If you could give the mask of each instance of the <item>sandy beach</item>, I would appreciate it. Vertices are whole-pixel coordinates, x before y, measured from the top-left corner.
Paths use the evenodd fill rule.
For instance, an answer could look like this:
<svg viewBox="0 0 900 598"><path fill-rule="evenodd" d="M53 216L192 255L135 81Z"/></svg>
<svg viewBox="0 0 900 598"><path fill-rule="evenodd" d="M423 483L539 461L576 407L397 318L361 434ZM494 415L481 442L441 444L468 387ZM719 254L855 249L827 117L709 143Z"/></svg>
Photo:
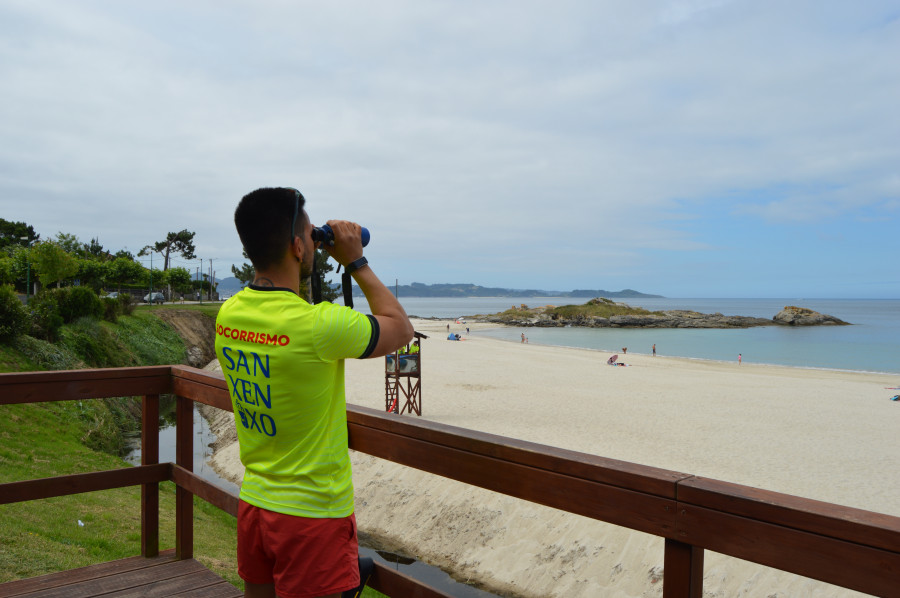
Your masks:
<svg viewBox="0 0 900 598"><path fill-rule="evenodd" d="M900 403L888 400L900 382L897 375L829 371L704 361L629 353L618 358L629 367L606 366L607 352L506 342L479 336L483 324L460 325L448 320L414 320L416 330L429 335L422 348L422 419L900 516ZM528 597L661 596L663 540L521 501L354 453L354 479L360 532L383 544L454 572L458 578L476 580L490 590ZM707 552L705 596L856 596L860 594ZM347 401L353 404L384 409L384 361L347 361ZM242 475L236 446L228 446L225 433L212 465L232 480ZM447 325L466 340L446 341Z"/></svg>

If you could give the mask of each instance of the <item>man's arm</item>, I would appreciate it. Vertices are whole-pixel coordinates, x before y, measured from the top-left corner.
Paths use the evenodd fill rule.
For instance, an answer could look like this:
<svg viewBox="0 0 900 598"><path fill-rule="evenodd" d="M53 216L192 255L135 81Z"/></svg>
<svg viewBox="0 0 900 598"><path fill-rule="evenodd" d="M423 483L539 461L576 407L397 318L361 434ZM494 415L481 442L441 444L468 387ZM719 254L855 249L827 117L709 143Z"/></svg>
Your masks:
<svg viewBox="0 0 900 598"><path fill-rule="evenodd" d="M369 357L379 357L392 353L409 342L413 338L414 329L405 311L397 299L378 278L369 266L365 265L352 273L352 276L366 297L370 309L373 315L379 323L380 331L378 342Z"/></svg>
<svg viewBox="0 0 900 598"><path fill-rule="evenodd" d="M409 342L413 338L414 329L405 311L397 299L375 274L370 266L366 265L350 273L365 295L372 314L378 322L380 329L378 341L373 351L367 357L380 357L392 353ZM345 266L363 255L359 225L348 221L331 220L327 222L335 234L335 245L324 248L332 257Z"/></svg>

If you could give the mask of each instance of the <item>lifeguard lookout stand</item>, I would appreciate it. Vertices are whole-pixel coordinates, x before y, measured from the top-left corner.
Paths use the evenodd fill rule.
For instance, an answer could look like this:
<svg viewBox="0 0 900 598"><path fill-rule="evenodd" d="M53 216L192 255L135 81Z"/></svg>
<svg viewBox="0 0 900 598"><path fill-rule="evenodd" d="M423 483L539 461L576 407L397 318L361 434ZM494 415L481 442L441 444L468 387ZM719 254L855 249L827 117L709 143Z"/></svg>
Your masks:
<svg viewBox="0 0 900 598"><path fill-rule="evenodd" d="M412 344L386 356L385 371L386 411L401 414L408 412L421 416L421 340L429 337L419 332L414 332L415 338Z"/></svg>

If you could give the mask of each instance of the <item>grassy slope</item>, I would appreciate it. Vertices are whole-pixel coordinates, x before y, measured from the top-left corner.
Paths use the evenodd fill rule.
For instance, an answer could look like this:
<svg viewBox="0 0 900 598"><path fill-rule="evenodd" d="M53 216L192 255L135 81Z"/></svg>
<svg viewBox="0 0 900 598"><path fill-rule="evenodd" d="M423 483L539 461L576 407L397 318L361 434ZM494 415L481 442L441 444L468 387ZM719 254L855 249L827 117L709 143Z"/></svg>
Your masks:
<svg viewBox="0 0 900 598"><path fill-rule="evenodd" d="M140 553L140 488L132 487L0 506L0 582L132 556ZM67 474L114 469L128 466L121 458L97 448L115 452L121 445L120 431L133 398L75 401L0 406L0 482L45 478ZM25 337L12 345L0 345L0 372L178 363L184 355L184 345L172 330L146 310L137 309L133 316L120 318L118 323L82 321L64 328L57 345ZM195 553L198 559L233 584L241 584L236 572L236 522L232 517L195 498ZM160 507L160 549L174 547L174 484L161 484Z"/></svg>
<svg viewBox="0 0 900 598"><path fill-rule="evenodd" d="M132 487L0 506L0 583L132 556L140 553L140 488ZM94 448L116 448L122 419L114 410L129 399L78 401L0 406L0 483L127 467L121 458ZM133 316L123 317L114 325L104 322L82 322L66 328L58 345L24 337L14 346L0 345L0 372L178 363L185 353L180 338L151 313L165 306L137 309ZM243 585L236 572L236 519L201 500L194 499L195 558L241 589ZM163 483L160 495L160 549L174 548L174 483ZM214 316L219 306L177 306L178 309L195 309ZM368 589L363 596L374 598L383 595Z"/></svg>
<svg viewBox="0 0 900 598"><path fill-rule="evenodd" d="M0 505L0 582L132 556L140 553L140 487L125 488L4 505ZM0 482L42 478L75 473L115 469L127 466L120 458L88 448L82 442L87 426L85 420L96 415L89 407L79 407L78 402L2 406L0 422ZM232 583L239 584L235 566L236 524L234 518L199 499L195 499L195 553L198 559ZM174 484L163 483L160 495L160 549L174 547Z"/></svg>

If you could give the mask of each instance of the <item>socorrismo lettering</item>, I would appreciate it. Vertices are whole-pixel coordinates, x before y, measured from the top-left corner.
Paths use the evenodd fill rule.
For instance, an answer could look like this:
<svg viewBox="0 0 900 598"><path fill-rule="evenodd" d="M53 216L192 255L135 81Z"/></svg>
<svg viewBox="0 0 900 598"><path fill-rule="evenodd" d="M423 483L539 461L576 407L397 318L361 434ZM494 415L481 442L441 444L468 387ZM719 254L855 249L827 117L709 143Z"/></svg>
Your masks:
<svg viewBox="0 0 900 598"><path fill-rule="evenodd" d="M218 325L216 331L218 335L229 339L264 345L281 346L287 346L290 342L289 336L250 331Z"/></svg>

